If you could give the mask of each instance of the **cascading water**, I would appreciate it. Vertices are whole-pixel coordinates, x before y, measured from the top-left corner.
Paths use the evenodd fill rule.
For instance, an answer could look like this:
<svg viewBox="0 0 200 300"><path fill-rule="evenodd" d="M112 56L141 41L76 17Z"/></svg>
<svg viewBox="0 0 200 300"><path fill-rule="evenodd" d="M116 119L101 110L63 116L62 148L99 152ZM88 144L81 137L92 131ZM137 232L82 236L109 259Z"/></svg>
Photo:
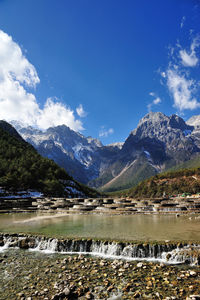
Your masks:
<svg viewBox="0 0 200 300"><path fill-rule="evenodd" d="M55 253L57 251L57 247L58 241L57 239L50 239L48 240L36 240L36 242L37 246L34 248L29 248L30 251L41 251L48 254L48 253L50 254L51 253Z"/></svg>
<svg viewBox="0 0 200 300"><path fill-rule="evenodd" d="M0 252L4 251L9 248L16 247L33 251L40 251L46 253L54 253L56 252L68 254L88 254L107 258L133 260L144 260L159 261L172 264L185 263L196 264L200 264L200 245L178 245L174 243L158 244L136 244L121 242L117 242L89 240L69 239L62 240L50 238L19 235L0 235Z"/></svg>

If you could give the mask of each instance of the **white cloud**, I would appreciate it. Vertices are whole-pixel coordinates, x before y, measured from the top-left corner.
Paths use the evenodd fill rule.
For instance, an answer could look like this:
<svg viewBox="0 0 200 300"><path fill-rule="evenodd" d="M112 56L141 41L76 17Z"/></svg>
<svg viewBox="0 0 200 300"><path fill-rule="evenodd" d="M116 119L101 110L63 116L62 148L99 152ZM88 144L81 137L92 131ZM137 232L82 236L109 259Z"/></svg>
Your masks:
<svg viewBox="0 0 200 300"><path fill-rule="evenodd" d="M14 81L21 82L19 83L24 83L28 86L33 87L40 81L38 77L37 73L33 65L29 63L29 62L24 56L19 46L13 41L11 37L2 31L0 29L0 67L1 65L0 71L0 75L1 81L8 76Z"/></svg>
<svg viewBox="0 0 200 300"><path fill-rule="evenodd" d="M183 28L186 18L187 17L183 16L181 22L180 27Z"/></svg>
<svg viewBox="0 0 200 300"><path fill-rule="evenodd" d="M161 103L161 100L158 96L157 98L153 100L153 104L157 105L157 104Z"/></svg>
<svg viewBox="0 0 200 300"><path fill-rule="evenodd" d="M37 124L39 128L46 129L53 126L63 125L64 124L75 130L83 130L82 123L80 120L76 120L74 116L74 112L56 99L48 98L45 104L43 109L40 113L40 115L37 120Z"/></svg>
<svg viewBox="0 0 200 300"><path fill-rule="evenodd" d="M76 111L80 118L81 117L86 117L87 116L87 112L84 111L82 104L80 104L76 109Z"/></svg>
<svg viewBox="0 0 200 300"><path fill-rule="evenodd" d="M166 78L166 73L165 72L161 72L161 76L164 78Z"/></svg>
<svg viewBox="0 0 200 300"><path fill-rule="evenodd" d="M190 50L189 52L184 49L181 49L179 52L182 64L187 67L194 67L198 64L199 60L196 53L196 47L197 49L200 45L200 41L198 37L192 41L190 48Z"/></svg>
<svg viewBox="0 0 200 300"><path fill-rule="evenodd" d="M195 81L187 79L186 75L179 73L179 71L175 69L169 68L167 72L167 84L168 88L172 95L174 100L174 106L180 110L181 111L187 109L188 109L192 110L197 108L200 107L200 103L197 100L193 95L195 91L196 87L195 86Z"/></svg>
<svg viewBox="0 0 200 300"><path fill-rule="evenodd" d="M99 137L107 137L112 134L114 133L114 132L113 128L111 128L107 130L106 130L104 126L102 126L101 130L99 132Z"/></svg>
<svg viewBox="0 0 200 300"><path fill-rule="evenodd" d="M15 120L34 126L37 126L42 129L45 129L51 126L61 125L64 124L77 131L83 129L82 122L75 119L73 110L61 103L57 100L47 99L44 108L40 108L38 103L33 93L28 92L27 88L34 88L40 81L37 73L34 67L23 54L18 44L13 41L12 37L0 30L0 118L8 121Z"/></svg>
<svg viewBox="0 0 200 300"><path fill-rule="evenodd" d="M147 105L148 112L149 111L151 111L153 105L157 105L161 103L162 102L159 96L158 98L156 95L156 93L152 92L150 92L149 95L155 98L152 102Z"/></svg>
<svg viewBox="0 0 200 300"><path fill-rule="evenodd" d="M178 111L179 114L183 114L183 111L187 109L192 110L200 108L200 103L197 97L200 86L197 80L194 79L193 74L196 76L194 71L192 67L198 66L199 59L197 55L198 54L197 49L200 45L200 36L198 35L192 39L192 41L189 47L189 52L183 49L179 41L177 43L172 53L170 46L169 53L169 58L170 60L167 68L164 72L160 72L162 78L164 78L167 87L169 91L172 96L174 104L173 105Z"/></svg>

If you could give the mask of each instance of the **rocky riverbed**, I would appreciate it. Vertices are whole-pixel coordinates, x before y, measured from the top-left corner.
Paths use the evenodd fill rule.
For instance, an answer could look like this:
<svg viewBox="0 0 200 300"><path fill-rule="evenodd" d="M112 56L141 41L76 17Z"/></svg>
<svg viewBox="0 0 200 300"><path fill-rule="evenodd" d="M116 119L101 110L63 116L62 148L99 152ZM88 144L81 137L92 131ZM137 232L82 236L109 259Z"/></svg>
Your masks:
<svg viewBox="0 0 200 300"><path fill-rule="evenodd" d="M47 300L72 299L107 299L111 300L122 299L200 299L200 290L199 243L173 242L169 241L148 243L111 241L86 239L61 239L35 235L1 233L0 238L0 300L8 299L31 300L42 299ZM169 263L182 263L175 265Z"/></svg>
<svg viewBox="0 0 200 300"><path fill-rule="evenodd" d="M22 299L26 300L37 299L81 299L148 299L193 299L188 296L195 295L200 295L200 271L199 267L174 266L150 262L130 262L122 260L108 260L80 255L71 256L63 254L46 254L24 250L13 249L0 253L0 299Z"/></svg>

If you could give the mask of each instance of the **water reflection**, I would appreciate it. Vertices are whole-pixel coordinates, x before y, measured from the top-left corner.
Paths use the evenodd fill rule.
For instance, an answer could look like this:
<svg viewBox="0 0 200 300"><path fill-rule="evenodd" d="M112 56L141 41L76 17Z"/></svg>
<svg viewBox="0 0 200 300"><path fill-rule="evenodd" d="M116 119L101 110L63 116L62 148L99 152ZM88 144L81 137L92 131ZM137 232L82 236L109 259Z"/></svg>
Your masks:
<svg viewBox="0 0 200 300"><path fill-rule="evenodd" d="M131 215L127 216L79 215L51 216L38 214L16 214L0 215L0 231L36 233L69 237L83 237L128 240L144 240L148 241L153 240L187 240L200 241L200 219L195 219L194 215L190 221L189 216L182 216L179 218L173 215Z"/></svg>

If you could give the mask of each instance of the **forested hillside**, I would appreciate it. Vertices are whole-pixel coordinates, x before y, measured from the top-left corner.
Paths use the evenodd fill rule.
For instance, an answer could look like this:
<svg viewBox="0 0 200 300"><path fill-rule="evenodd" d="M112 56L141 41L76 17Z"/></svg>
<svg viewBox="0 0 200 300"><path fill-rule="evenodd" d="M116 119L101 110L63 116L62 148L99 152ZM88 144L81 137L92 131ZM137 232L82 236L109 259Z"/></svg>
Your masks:
<svg viewBox="0 0 200 300"><path fill-rule="evenodd" d="M41 157L33 147L22 139L11 125L6 122L2 121L0 123L0 186L8 190L14 191L32 189L40 191L48 195L60 196L66 194L67 196L67 191L66 186L72 185L73 188L75 183L77 187L79 191L91 196L97 192L88 188L73 181L72 177L70 177L64 169L57 166L55 162L46 158Z"/></svg>
<svg viewBox="0 0 200 300"><path fill-rule="evenodd" d="M157 197L177 195L181 193L200 193L200 168L195 168L193 169L184 169L177 171L172 171L157 175L150 178L142 182L135 187L124 192L127 195L133 197Z"/></svg>

